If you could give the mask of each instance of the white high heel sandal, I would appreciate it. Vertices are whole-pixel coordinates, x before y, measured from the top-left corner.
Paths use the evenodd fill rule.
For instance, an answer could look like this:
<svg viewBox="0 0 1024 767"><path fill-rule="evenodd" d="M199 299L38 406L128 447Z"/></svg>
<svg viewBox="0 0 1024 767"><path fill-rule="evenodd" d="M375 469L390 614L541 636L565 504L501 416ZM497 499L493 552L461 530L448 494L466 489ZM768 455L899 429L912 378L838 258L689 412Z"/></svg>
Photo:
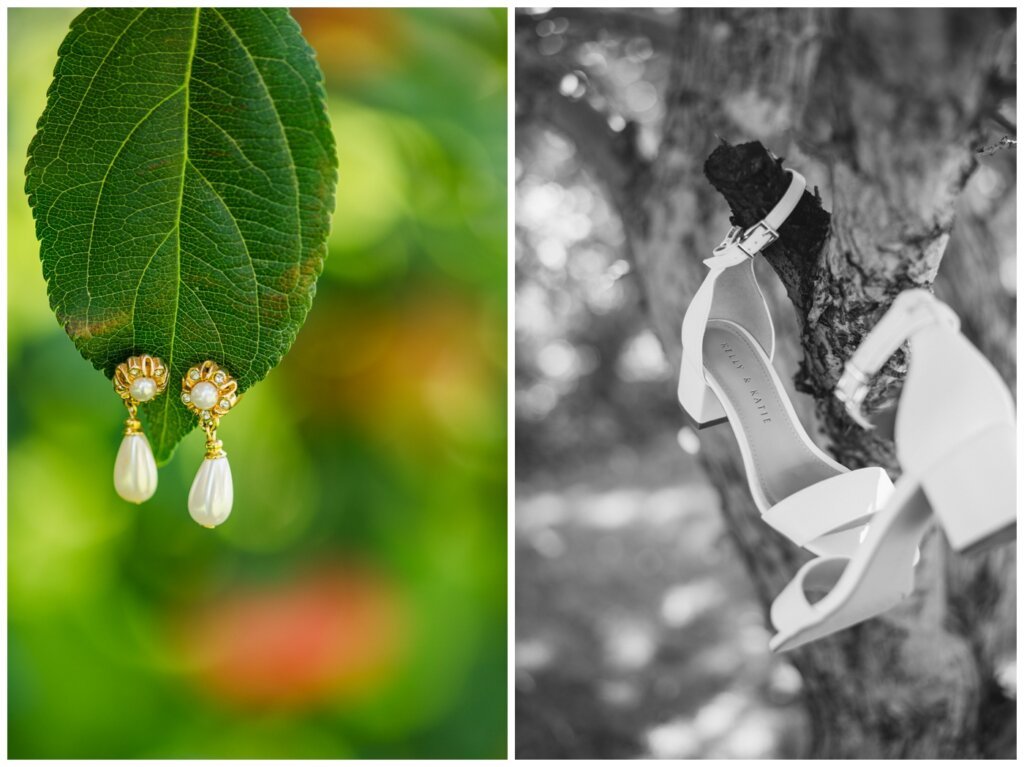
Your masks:
<svg viewBox="0 0 1024 767"><path fill-rule="evenodd" d="M682 357L678 390L679 403L700 429L728 420L739 443L751 493L764 521L797 544L818 555L848 555L857 548L865 523L885 502L893 487L883 468L875 467L850 471L817 448L803 428L772 364L775 341L771 315L754 273L754 257L779 238L778 230L796 207L805 189L805 181L799 173L787 169L792 179L786 193L769 214L745 231L735 226L705 263L711 269L687 310L682 325Z"/></svg>
<svg viewBox="0 0 1024 767"><path fill-rule="evenodd" d="M1016 536L1014 405L1009 391L990 363L958 331L960 322L951 309L924 290L912 290L900 294L848 363L835 392L856 421L870 429L860 410L870 379L905 341L909 339L909 369L899 401L895 424L896 451L904 472L885 508L873 519L860 546L851 558L825 557L807 562L772 604L771 619L778 632L770 642L772 651L786 651L853 625L888 610L913 591L918 545L935 518L943 528L953 550L976 550ZM812 604L807 594L827 590L827 595Z"/></svg>

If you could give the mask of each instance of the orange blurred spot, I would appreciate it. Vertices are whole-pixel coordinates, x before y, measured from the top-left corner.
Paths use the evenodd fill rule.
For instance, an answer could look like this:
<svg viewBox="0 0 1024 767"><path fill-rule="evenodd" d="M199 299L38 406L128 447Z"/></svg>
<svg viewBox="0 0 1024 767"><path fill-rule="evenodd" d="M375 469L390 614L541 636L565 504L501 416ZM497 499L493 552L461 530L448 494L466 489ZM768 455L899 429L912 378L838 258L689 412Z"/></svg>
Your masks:
<svg viewBox="0 0 1024 767"><path fill-rule="evenodd" d="M293 707L354 698L370 691L382 683L397 666L403 643L405 621L396 588L369 570L321 570L285 584L225 594L186 622L185 639L187 655L195 664L198 682L210 695L232 703L258 706Z"/></svg>
<svg viewBox="0 0 1024 767"><path fill-rule="evenodd" d="M490 320L475 306L450 294L425 292L421 296L378 307L350 301L344 305L327 304L312 314L290 355L288 369L307 396L296 406L306 408L317 423L337 419L363 423L374 432L401 435L409 442L416 431L429 433L461 414L473 418L501 380L484 347L483 325Z"/></svg>
<svg viewBox="0 0 1024 767"><path fill-rule="evenodd" d="M395 68L402 49L398 15L391 9L355 8L292 8L291 13L301 26L303 34L314 49L329 85L343 79L358 79Z"/></svg>

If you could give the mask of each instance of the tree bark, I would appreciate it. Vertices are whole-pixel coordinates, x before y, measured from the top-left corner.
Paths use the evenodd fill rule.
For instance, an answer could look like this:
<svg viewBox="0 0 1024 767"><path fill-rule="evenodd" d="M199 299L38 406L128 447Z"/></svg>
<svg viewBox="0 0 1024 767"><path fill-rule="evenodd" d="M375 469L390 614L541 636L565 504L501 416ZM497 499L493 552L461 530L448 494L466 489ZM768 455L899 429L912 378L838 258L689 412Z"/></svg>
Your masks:
<svg viewBox="0 0 1024 767"><path fill-rule="evenodd" d="M646 162L628 142L629 131L612 132L604 115L557 94L558 65L525 55L518 71L524 121L540 120L570 138L622 217L629 255L641 282L651 323L673 364L678 366L680 321L706 270L701 263L728 228L717 191L730 207L732 223L748 227L770 210L787 186L782 164L757 141L733 145L721 140L754 138L779 148L813 185L823 182L832 199L829 213L816 189L808 192L763 259L779 279L759 271L779 333L776 367L796 371L797 409L806 424L818 423L835 458L851 468L881 464L895 477L900 473L891 441L855 427L831 394L844 364L898 292L933 285L952 230L956 203L975 166L1000 101L1012 84L1015 25L985 11L831 11L819 9L682 10L668 86L663 136L654 161ZM925 540L915 595L885 615L789 654L804 680L804 698L812 729L810 757L943 758L1012 755L1015 711L993 677L996 662L1015 630L1014 556L1011 547L969 558L953 555L939 533ZM806 557L762 522L749 496L739 451L729 428L702 431L700 460L721 497L727 527L765 609ZM993 307L1006 306L985 244L984 225L974 221L944 297L965 317L964 330L1009 379L1014 375L1013 319ZM874 380L868 410L893 402L907 364L897 353ZM549 88L533 91L547 77Z"/></svg>

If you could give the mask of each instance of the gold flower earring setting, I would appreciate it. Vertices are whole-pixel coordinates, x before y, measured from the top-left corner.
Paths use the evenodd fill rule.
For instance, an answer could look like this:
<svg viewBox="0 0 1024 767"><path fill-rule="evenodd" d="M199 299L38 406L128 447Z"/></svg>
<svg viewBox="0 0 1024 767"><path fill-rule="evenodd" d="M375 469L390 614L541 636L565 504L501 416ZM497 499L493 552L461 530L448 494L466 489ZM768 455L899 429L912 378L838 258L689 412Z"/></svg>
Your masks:
<svg viewBox="0 0 1024 767"><path fill-rule="evenodd" d="M235 405L238 399L238 383L227 371L214 362L208 360L189 369L183 378L181 402L197 416L206 436L206 454L190 490L188 501L190 515L199 524L211 528L223 523L230 514L233 502L233 487L230 466L217 432L221 417ZM155 495L158 480L155 459L138 417L138 406L156 398L166 390L168 369L159 357L144 354L131 357L114 370L113 385L128 411L123 438L114 466L114 483L117 493L125 500L140 504Z"/></svg>
<svg viewBox="0 0 1024 767"><path fill-rule="evenodd" d="M225 521L231 512L233 500L233 489L231 472L227 456L217 435L220 418L234 406L238 399L237 382L227 371L214 362L208 360L189 369L183 379L181 398L184 405L199 418L199 423L206 434L206 454L190 490L188 501L190 515L199 524L209 528L215 527Z"/></svg>
<svg viewBox="0 0 1024 767"><path fill-rule="evenodd" d="M153 453L137 417L138 406L155 398L165 391L167 382L167 368L159 358L146 354L131 357L115 369L113 380L114 389L123 400L129 416L125 423L124 436L116 458L114 472L114 485L118 495L129 502L141 503L152 497L157 487L157 469Z"/></svg>

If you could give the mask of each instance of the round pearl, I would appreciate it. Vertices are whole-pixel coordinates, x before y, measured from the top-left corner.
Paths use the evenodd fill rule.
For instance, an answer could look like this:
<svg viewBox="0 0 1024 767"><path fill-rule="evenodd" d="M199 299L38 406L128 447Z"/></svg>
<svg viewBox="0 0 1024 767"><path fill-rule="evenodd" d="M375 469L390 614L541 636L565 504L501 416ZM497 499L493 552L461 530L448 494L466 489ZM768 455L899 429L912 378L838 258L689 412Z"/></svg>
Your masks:
<svg viewBox="0 0 1024 767"><path fill-rule="evenodd" d="M136 378L131 384L130 391L132 398L139 402L144 402L152 400L157 395L157 385L154 379L147 377Z"/></svg>
<svg viewBox="0 0 1024 767"><path fill-rule="evenodd" d="M214 385L205 381L196 384L191 390L191 401L199 410L208 410L214 407L218 400L218 390Z"/></svg>

